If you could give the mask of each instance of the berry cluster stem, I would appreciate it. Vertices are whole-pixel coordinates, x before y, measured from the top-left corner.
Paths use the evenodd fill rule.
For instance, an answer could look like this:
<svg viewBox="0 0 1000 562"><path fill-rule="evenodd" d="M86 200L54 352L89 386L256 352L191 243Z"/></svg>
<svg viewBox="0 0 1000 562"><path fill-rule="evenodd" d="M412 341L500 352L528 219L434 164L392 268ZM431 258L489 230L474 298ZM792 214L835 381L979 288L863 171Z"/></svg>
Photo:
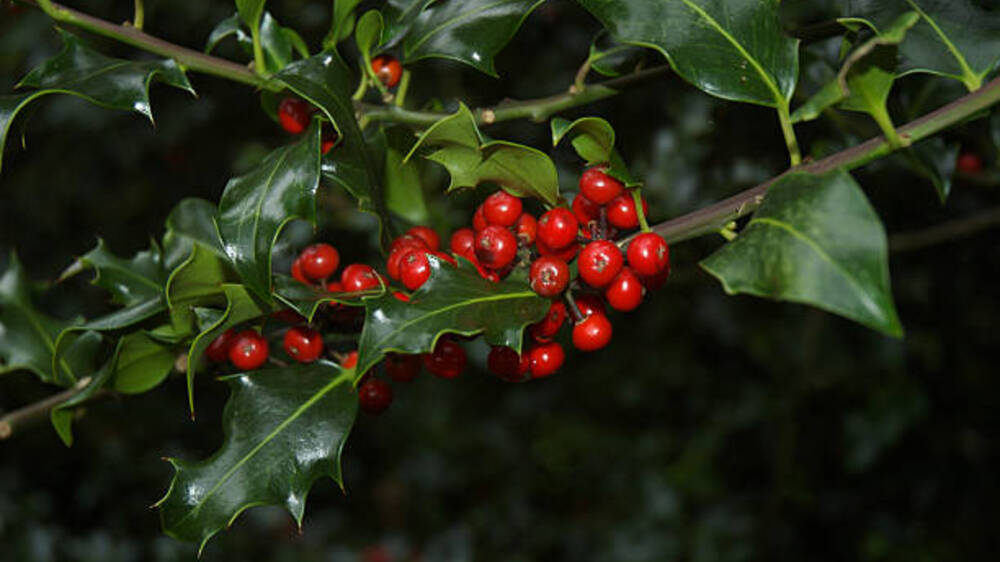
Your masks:
<svg viewBox="0 0 1000 562"><path fill-rule="evenodd" d="M650 232L651 230L646 217L642 202L641 188L636 188L631 190L631 193L636 210L637 217L639 222L640 232Z"/></svg>

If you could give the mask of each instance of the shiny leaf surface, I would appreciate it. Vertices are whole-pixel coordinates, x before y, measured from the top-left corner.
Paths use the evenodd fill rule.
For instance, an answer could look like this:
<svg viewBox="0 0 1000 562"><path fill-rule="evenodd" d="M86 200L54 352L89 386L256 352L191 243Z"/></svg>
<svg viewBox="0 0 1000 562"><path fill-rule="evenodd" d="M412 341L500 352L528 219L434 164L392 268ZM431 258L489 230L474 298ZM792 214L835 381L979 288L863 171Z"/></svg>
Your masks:
<svg viewBox="0 0 1000 562"><path fill-rule="evenodd" d="M96 247L80 258L63 273L61 280L90 268L96 273L92 283L110 292L114 303L127 307L135 306L161 297L168 276L162 262L162 252L154 243L149 250L139 252L130 259L121 258L115 255L108 249L103 240L99 239Z"/></svg>
<svg viewBox="0 0 1000 562"><path fill-rule="evenodd" d="M215 225L217 210L216 205L203 199L195 198L188 198L179 202L165 220L165 233L162 240L165 267L171 271L190 256L193 247L197 242L221 257L226 256Z"/></svg>

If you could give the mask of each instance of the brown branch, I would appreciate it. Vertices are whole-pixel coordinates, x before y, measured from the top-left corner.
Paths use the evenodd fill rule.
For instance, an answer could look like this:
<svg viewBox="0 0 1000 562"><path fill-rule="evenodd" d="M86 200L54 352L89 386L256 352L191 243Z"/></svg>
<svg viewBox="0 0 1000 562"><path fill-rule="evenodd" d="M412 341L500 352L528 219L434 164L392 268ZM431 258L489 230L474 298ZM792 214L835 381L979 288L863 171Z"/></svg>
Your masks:
<svg viewBox="0 0 1000 562"><path fill-rule="evenodd" d="M91 377L85 377L68 389L16 410L0 418L0 440L4 440L9 438L20 429L31 425L48 417L49 413L53 408L70 400L84 390L91 381ZM110 396L110 391L100 390L90 400Z"/></svg>

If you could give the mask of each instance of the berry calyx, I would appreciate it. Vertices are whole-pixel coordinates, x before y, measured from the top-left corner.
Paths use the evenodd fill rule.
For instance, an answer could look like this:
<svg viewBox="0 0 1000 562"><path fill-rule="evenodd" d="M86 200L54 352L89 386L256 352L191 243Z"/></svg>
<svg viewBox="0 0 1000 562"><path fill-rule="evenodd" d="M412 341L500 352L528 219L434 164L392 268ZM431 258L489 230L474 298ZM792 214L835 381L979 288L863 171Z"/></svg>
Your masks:
<svg viewBox="0 0 1000 562"><path fill-rule="evenodd" d="M451 339L443 337L437 341L432 352L422 355L423 364L429 372L439 377L450 379L459 376L466 366L467 360L466 354L463 348Z"/></svg>
<svg viewBox="0 0 1000 562"><path fill-rule="evenodd" d="M665 240L657 234L652 232L645 232L638 235L631 241L627 250L627 259L629 265L637 275L646 276L655 276L661 273L669 264L669 247Z"/></svg>
<svg viewBox="0 0 1000 562"><path fill-rule="evenodd" d="M400 62L393 55L380 55L371 60L371 64L372 70L376 77L387 87L391 88L396 86L400 81L402 74L402 67Z"/></svg>
<svg viewBox="0 0 1000 562"><path fill-rule="evenodd" d="M608 203L607 210L607 217L608 223L617 228L622 229L630 229L638 227L639 222L633 197L630 192L625 192ZM645 198L643 196L642 201L644 214L647 212L648 208Z"/></svg>
<svg viewBox="0 0 1000 562"><path fill-rule="evenodd" d="M300 134L307 128L310 122L312 113L310 105L301 99L288 97L281 100L278 106L278 116L279 122L283 129L288 132L294 134Z"/></svg>
<svg viewBox="0 0 1000 562"><path fill-rule="evenodd" d="M605 240L599 240L588 243L581 252L578 261L579 275L581 279L591 286L597 288L602 288L611 282L622 268L624 260L620 250L615 243Z"/></svg>
<svg viewBox="0 0 1000 562"><path fill-rule="evenodd" d="M450 247L451 251L454 255L463 257L473 262L477 261L475 254L475 233L472 229L466 228L461 228L453 233L450 242Z"/></svg>
<svg viewBox="0 0 1000 562"><path fill-rule="evenodd" d="M421 359L420 355L413 354L387 353L385 361L385 369L389 377L398 382L410 382L419 374L421 367Z"/></svg>
<svg viewBox="0 0 1000 562"><path fill-rule="evenodd" d="M575 324L573 328L572 337L573 344L578 350L585 351L594 351L603 348L610 342L612 334L612 326L606 315L602 313L593 313Z"/></svg>
<svg viewBox="0 0 1000 562"><path fill-rule="evenodd" d="M408 250L402 256L399 263L399 269L400 279L403 284L408 290L413 291L422 286L429 278L431 271L430 264L425 250Z"/></svg>
<svg viewBox="0 0 1000 562"><path fill-rule="evenodd" d="M517 242L515 236L507 229L501 226L491 225L481 230L476 236L475 253L478 260L483 266L494 271L503 269L512 263L516 256L517 248Z"/></svg>
<svg viewBox="0 0 1000 562"><path fill-rule="evenodd" d="M605 297L609 305L614 309L619 311L626 312L636 309L641 304L644 294L644 288L639 279L628 266L625 266L608 286L605 290Z"/></svg>
<svg viewBox="0 0 1000 562"><path fill-rule="evenodd" d="M528 351L529 363L529 370L532 378L541 378L546 377L556 372L562 365L565 359L565 353L561 345L556 342L545 343L537 344Z"/></svg>
<svg viewBox="0 0 1000 562"><path fill-rule="evenodd" d="M393 394L391 386L383 380L372 378L368 378L358 387L358 393L359 405L365 412L376 415L382 413L390 406L393 399Z"/></svg>
<svg viewBox="0 0 1000 562"><path fill-rule="evenodd" d="M227 329L213 340L206 349L204 353L208 360L214 363L224 363L228 358L229 350L235 339L236 333L234 329Z"/></svg>
<svg viewBox="0 0 1000 562"><path fill-rule="evenodd" d="M286 353L293 359L301 363L309 363L314 361L320 357L324 348L324 344L322 336L318 331L305 326L296 326L286 330L283 340L283 346Z"/></svg>
<svg viewBox="0 0 1000 562"><path fill-rule="evenodd" d="M563 324L566 317L566 305L561 301L553 301L550 306L549 310L544 318L536 324L532 324L529 328L529 332L534 340L540 342L546 342L551 340L556 334Z"/></svg>
<svg viewBox="0 0 1000 562"><path fill-rule="evenodd" d="M423 241L430 250L435 251L440 250L440 237L434 230L427 226L413 226L405 233L408 235L413 236Z"/></svg>
<svg viewBox="0 0 1000 562"><path fill-rule="evenodd" d="M579 182L580 193L593 203L600 205L606 204L622 193L623 189L622 183L604 172L602 168L588 168L581 176Z"/></svg>
<svg viewBox="0 0 1000 562"><path fill-rule="evenodd" d="M490 195L483 203L483 214L488 224L504 227L509 227L515 224L521 215L523 208L521 200L501 189Z"/></svg>
<svg viewBox="0 0 1000 562"><path fill-rule="evenodd" d="M550 256L541 256L532 263L529 274L530 284L533 291L543 297L554 297L563 292L568 284L570 275L568 265L561 259Z"/></svg>
<svg viewBox="0 0 1000 562"><path fill-rule="evenodd" d="M345 292L356 292L368 290L379 287L380 283L378 275L373 268L365 264L350 264L341 272L341 282Z"/></svg>
<svg viewBox="0 0 1000 562"><path fill-rule="evenodd" d="M502 379L509 382L517 382L523 379L530 368L530 360L525 356L521 356L512 348L505 346L493 346L487 358L487 365L490 371Z"/></svg>
<svg viewBox="0 0 1000 562"><path fill-rule="evenodd" d="M316 281L328 278L335 272L339 265L340 261L340 257L338 252L333 246L323 243L310 245L302 251L300 255L302 273L308 278Z"/></svg>
<svg viewBox="0 0 1000 562"><path fill-rule="evenodd" d="M545 213L538 222L538 242L553 250L559 250L567 247L576 241L579 228L579 223L573 213L568 209L557 207Z"/></svg>
<svg viewBox="0 0 1000 562"><path fill-rule="evenodd" d="M255 370L267 361L269 354L269 348L267 340L254 330L249 329L238 332L235 336L228 352L230 362L239 369L245 371Z"/></svg>

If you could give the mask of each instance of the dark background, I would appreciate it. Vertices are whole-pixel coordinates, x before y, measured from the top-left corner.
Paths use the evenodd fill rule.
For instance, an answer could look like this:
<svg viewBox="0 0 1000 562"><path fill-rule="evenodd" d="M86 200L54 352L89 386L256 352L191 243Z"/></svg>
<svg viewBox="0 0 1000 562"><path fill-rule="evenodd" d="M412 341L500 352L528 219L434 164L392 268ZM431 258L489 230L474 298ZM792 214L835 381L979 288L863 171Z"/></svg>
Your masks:
<svg viewBox="0 0 1000 562"><path fill-rule="evenodd" d="M673 247L673 279L636 312L615 316L615 342L593 355L571 353L560 375L532 384L504 385L484 372L484 349L472 346L473 366L455 382L423 375L410 385L397 385L394 406L379 418L360 416L344 454L346 497L328 480L314 487L301 535L283 510L255 507L208 544L205 560L346 560L365 559L486 560L977 560L995 557L997 520L998 333L1000 263L994 231L890 256L894 293L907 336L897 341L816 309L729 296L696 264L723 241L713 236ZM27 150L11 136L0 181L0 250L16 249L34 279L50 280L101 236L121 256L145 248L176 201L192 195L217 200L228 177L246 170L262 153L289 140L259 107L257 94L249 87L191 74L198 98L161 86L152 88L155 127L136 115L107 111L68 97L46 97L27 120ZM0 560L190 560L197 550L161 535L153 503L165 490L173 471L160 457L204 458L220 444L225 385L200 378L198 423L188 420L183 376L146 395L94 404L75 425L76 444L67 450L45 424L0 444ZM569 115L599 114L616 126L621 153L646 183L653 220L664 220L744 189L781 171L787 160L772 110L717 101L670 75ZM552 1L537 10L497 61L499 81L446 61L416 63L410 100L479 105L564 91L599 25L572 2ZM985 119L950 132L946 139L982 156L988 169L979 176L958 176L949 202L942 207L930 184L891 159L855 172L892 234L918 229L997 205L997 149L990 143ZM10 92L19 77L59 49L48 19L32 8L0 8L0 92ZM147 32L199 49L215 22L233 13L230 2L158 2L147 4ZM355 259L371 259L375 251L343 240L372 240L367 221L343 220L349 200L326 197L321 234ZM842 114L847 133L830 128L826 118L798 128L803 148L818 156L877 133L863 116ZM52 288L39 303L52 315L102 312L106 296L80 278ZM279 22L299 29L315 49L328 23L329 2L269 2ZM893 103L898 123L962 94L955 84L920 76L901 79L895 91L928 92L924 105ZM479 193L446 200L440 173L426 186L438 229L444 234L464 224ZM0 378L0 410L13 409L53 392L21 372ZM491 128L489 134L547 148L547 125L514 123ZM563 186L572 191L582 167L570 150L554 151ZM132 2L76 3L112 22L129 19ZM786 14L790 29L825 20L821 10L800 7ZM104 53L126 57L145 56L120 45L91 37ZM229 42L220 54L246 60Z"/></svg>

